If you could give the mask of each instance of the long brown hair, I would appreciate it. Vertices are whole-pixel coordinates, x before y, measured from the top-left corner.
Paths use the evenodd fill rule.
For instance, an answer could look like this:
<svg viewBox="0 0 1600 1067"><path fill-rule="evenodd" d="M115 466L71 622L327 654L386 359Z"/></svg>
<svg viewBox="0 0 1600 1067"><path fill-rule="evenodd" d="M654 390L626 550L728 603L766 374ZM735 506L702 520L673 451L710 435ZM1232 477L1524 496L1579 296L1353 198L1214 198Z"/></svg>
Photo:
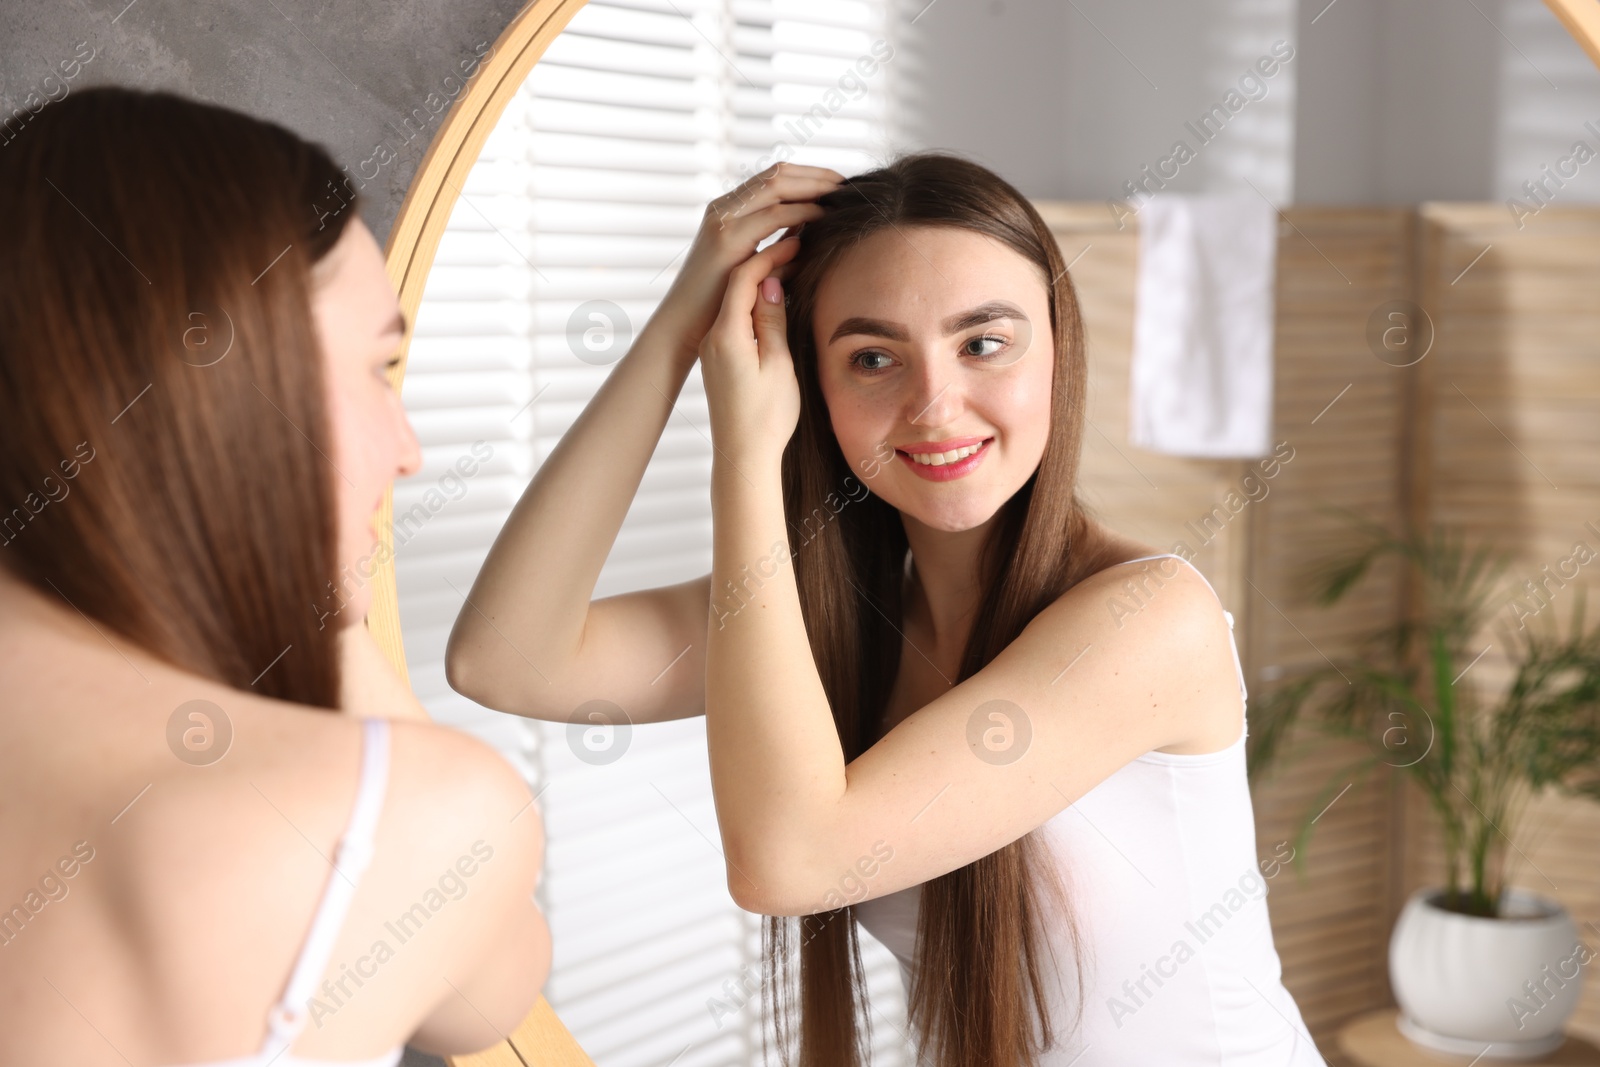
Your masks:
<svg viewBox="0 0 1600 1067"><path fill-rule="evenodd" d="M1037 265L1049 295L1054 367L1049 437L1036 472L1000 509L982 551L983 594L961 662L958 682L982 669L1061 593L1108 563L1088 537L1088 514L1075 489L1081 449L1086 373L1083 331L1074 289L1053 234L1033 206L999 175L958 155L932 151L910 154L849 180L818 200L828 213L805 224L787 280L788 337L802 394L801 418L781 462L786 514L791 529L808 531L805 550L794 554L797 585L809 640L847 761L872 745L898 670L901 648L902 584L909 545L898 510L872 494L843 509L824 505L857 480L839 447L820 388L812 321L818 285L844 252L885 227L946 226L991 236ZM922 1050L937 1067L1013 1067L1035 1063L1039 1051L1059 1038L1047 1011L1045 916L1068 930L1078 980L1078 1024L1082 1014L1082 961L1075 920L1042 842L1032 832L993 853L922 885L910 1014ZM857 1067L868 1050L858 1021L869 1017L853 909L848 906L803 918L767 917L764 988L772 1005L777 1041L785 1056L797 1037L801 1067ZM791 954L799 947L799 1031L786 1019L794 1001Z"/></svg>
<svg viewBox="0 0 1600 1067"><path fill-rule="evenodd" d="M271 122L170 93L99 85L45 107L19 137L0 148L0 452L0 562L27 583L179 668L257 694L323 707L337 708L340 680L334 635L317 610L335 576L337 526L321 356L311 310L311 265L325 256L357 209L329 195L346 178L324 149Z"/></svg>

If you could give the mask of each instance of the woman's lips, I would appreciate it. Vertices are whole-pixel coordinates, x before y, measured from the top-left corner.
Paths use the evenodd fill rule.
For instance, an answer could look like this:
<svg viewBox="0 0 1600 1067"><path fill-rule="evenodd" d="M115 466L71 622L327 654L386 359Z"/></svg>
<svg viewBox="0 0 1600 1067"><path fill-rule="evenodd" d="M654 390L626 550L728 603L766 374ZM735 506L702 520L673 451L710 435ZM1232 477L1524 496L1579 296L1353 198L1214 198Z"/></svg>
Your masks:
<svg viewBox="0 0 1600 1067"><path fill-rule="evenodd" d="M965 476L978 467L986 456L989 446L993 440L992 436L983 440L981 447L972 454L954 462L937 465L920 463L914 460L905 452L900 450L896 451L897 456L918 475L927 480L939 482L949 481Z"/></svg>

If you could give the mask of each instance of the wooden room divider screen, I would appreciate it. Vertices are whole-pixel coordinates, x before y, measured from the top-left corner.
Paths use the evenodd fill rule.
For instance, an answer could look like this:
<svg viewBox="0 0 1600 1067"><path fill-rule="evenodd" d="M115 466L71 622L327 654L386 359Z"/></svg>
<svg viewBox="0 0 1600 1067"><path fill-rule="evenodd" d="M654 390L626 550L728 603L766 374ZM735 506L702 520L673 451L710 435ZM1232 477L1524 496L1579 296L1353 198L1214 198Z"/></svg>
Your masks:
<svg viewBox="0 0 1600 1067"><path fill-rule="evenodd" d="M1461 522L1472 535L1497 537L1529 575L1571 554L1574 539L1600 550L1600 538L1582 525L1600 519L1600 208L1547 209L1520 230L1504 204L1426 204L1417 209L1291 207L1281 212L1277 270L1274 437L1293 452L1270 479L1255 469L1256 500L1241 487L1252 462L1186 459L1140 451L1126 444L1138 235L1136 219L1119 226L1104 203L1039 203L1072 268L1088 332L1090 379L1081 491L1107 524L1167 551L1187 544L1233 614L1252 697L1290 671L1352 653L1355 635L1406 612L1406 592L1393 568L1377 572L1332 609L1312 604L1300 591L1302 568L1337 539L1341 526L1321 508L1348 508L1398 530L1402 520ZM1420 798L1390 770L1357 783L1325 782L1367 750L1303 735L1291 767L1253 788L1260 858L1287 856L1299 820L1321 811L1300 872L1269 865L1270 911L1285 978L1323 1055L1338 1065L1337 1028L1356 1015L1393 1003L1387 980L1388 935L1407 892L1440 878L1436 839ZM1586 931L1600 932L1600 805L1547 796L1536 807L1516 883L1561 899ZM1378 358L1367 342L1369 318L1397 298L1416 301L1433 319L1433 347L1419 363L1402 369ZM1590 982L1572 1030L1600 1037L1600 983ZM1473 670L1495 671L1492 652Z"/></svg>

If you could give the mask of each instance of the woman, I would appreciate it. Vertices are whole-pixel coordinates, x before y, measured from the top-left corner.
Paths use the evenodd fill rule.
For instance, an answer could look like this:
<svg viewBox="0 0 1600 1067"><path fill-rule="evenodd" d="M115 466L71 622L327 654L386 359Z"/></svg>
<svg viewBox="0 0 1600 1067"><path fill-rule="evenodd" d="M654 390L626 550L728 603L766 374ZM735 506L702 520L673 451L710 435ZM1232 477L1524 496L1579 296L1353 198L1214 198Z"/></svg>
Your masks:
<svg viewBox="0 0 1600 1067"><path fill-rule="evenodd" d="M542 827L519 775L485 744L429 723L365 629L377 507L391 478L419 468L419 446L385 374L405 329L378 247L326 151L271 123L174 95L98 86L51 105L0 156L0 575L0 1003L0 1062L36 1064L393 1065L405 1041L441 1054L493 1046L527 1014L549 969L548 929L530 899L541 863Z"/></svg>
<svg viewBox="0 0 1600 1067"><path fill-rule="evenodd" d="M922 1061L933 1064L1321 1064L1281 978L1267 918L1244 767L1243 681L1226 614L1200 572L1092 520L1075 494L1086 375L1083 337L1071 283L1051 233L1027 200L988 170L954 156L922 152L846 181L834 173L782 164L713 204L679 285L532 483L488 557L450 643L452 685L499 709L559 719L588 699L608 698L637 722L704 712L731 894L747 910L807 920L768 923L769 994L788 991L793 951L802 954L798 1060L807 1067L863 1062L856 918L900 956ZM713 573L678 586L586 602L671 401L698 352L713 426ZM695 315L714 267L728 269L716 315ZM804 231L754 251L780 225ZM533 677L514 650L538 649Z"/></svg>
<svg viewBox="0 0 1600 1067"><path fill-rule="evenodd" d="M735 269L718 319L701 348L713 433L714 590L736 585L736 604L713 597L705 696L714 789L734 894L748 907L776 916L838 909L841 885L856 887L854 912L907 966L913 1017L932 1063L1026 1063L1037 1025L1050 1063L1321 1063L1279 975L1255 852L1244 759L1243 681L1227 615L1199 571L1093 523L1075 494L1085 388L1084 343L1072 286L1050 230L1023 196L988 170L955 157L924 153L861 176L821 200L828 213L803 231L785 309L770 250ZM842 1062L852 1044L847 981L818 980L804 988L802 1039L820 1062ZM849 923L816 923L801 950L825 976L853 951ZM1046 958L1081 951L1069 985ZM829 501L859 478L872 493L857 504ZM784 542L816 516L823 520L799 548ZM1060 874L1065 898L1046 892Z"/></svg>

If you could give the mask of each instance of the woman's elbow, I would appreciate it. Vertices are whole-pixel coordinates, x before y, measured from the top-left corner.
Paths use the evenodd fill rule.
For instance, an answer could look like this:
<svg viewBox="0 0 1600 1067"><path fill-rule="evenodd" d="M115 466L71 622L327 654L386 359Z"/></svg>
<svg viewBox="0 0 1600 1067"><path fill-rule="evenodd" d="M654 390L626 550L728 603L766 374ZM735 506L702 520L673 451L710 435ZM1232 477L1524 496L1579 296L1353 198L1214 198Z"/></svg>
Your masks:
<svg viewBox="0 0 1600 1067"><path fill-rule="evenodd" d="M459 629L452 632L447 644L444 661L446 681L452 690L484 706L494 706L487 701L488 694L483 691L481 682L483 673L468 652L464 641L458 639Z"/></svg>
<svg viewBox="0 0 1600 1067"><path fill-rule="evenodd" d="M764 862L749 854L734 859L736 850L730 848L727 853L727 888L736 906L749 913L776 916L804 916L828 909L822 898L825 891L812 892L812 882L797 865L780 863L773 859Z"/></svg>
<svg viewBox="0 0 1600 1067"><path fill-rule="evenodd" d="M470 609L465 609L456 618L447 637L444 656L447 678L458 691L457 680L463 678L468 667L469 651L481 641L474 632L474 621L469 616Z"/></svg>
<svg viewBox="0 0 1600 1067"><path fill-rule="evenodd" d="M454 631L447 645L444 664L446 681L452 690L478 704L493 710L528 716L532 715L531 710L520 706L497 680L501 678L501 671L481 651L472 649L473 641L458 639L458 631Z"/></svg>

